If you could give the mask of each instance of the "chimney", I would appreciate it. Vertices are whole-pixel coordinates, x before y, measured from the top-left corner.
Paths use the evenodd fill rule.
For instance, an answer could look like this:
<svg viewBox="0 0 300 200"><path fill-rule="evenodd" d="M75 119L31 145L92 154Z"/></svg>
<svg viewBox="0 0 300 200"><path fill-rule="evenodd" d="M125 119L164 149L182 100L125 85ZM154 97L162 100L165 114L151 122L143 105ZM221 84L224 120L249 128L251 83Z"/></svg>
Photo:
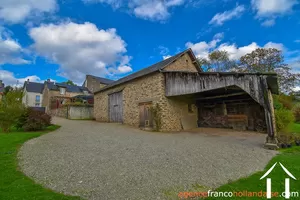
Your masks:
<svg viewBox="0 0 300 200"><path fill-rule="evenodd" d="M48 84L50 81L50 79L47 79Z"/></svg>
<svg viewBox="0 0 300 200"><path fill-rule="evenodd" d="M4 83L3 85L2 80L0 80L0 88L5 86L4 85Z"/></svg>
<svg viewBox="0 0 300 200"><path fill-rule="evenodd" d="M27 79L27 84L29 84L29 79Z"/></svg>

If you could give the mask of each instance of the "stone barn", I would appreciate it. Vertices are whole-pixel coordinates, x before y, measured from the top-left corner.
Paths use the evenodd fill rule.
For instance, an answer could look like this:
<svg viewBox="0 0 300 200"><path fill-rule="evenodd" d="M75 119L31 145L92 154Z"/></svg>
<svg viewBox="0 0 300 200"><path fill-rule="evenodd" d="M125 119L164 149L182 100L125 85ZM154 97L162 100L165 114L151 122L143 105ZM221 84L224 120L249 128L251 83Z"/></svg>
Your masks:
<svg viewBox="0 0 300 200"><path fill-rule="evenodd" d="M94 93L95 100L94 107L94 115L96 120L104 122L118 122L146 129L151 129L156 125L153 119L152 108L158 105L160 109L161 122L160 131L179 131L199 127L218 127L260 131L267 130L272 139L275 133L274 112L272 104L272 93L278 94L277 74L226 73L208 72L203 72L190 48L174 56L118 80Z"/></svg>

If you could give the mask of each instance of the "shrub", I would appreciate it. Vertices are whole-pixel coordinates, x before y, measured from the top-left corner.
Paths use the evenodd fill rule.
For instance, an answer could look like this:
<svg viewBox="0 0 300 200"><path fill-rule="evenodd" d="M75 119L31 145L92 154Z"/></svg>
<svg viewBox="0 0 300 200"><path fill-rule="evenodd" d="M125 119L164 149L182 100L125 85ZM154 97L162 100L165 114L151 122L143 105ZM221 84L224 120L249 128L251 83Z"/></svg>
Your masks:
<svg viewBox="0 0 300 200"><path fill-rule="evenodd" d="M0 103L0 128L2 128L3 132L9 132L11 127L13 127L17 122L20 116L24 113L25 109L23 105L22 104L22 91L17 89L12 89L14 90L11 90L5 95Z"/></svg>
<svg viewBox="0 0 300 200"><path fill-rule="evenodd" d="M156 105L150 108L151 115L152 115L155 127L155 131L158 131L156 132L160 131L162 123L161 120L161 109L159 105L160 104L156 104Z"/></svg>
<svg viewBox="0 0 300 200"><path fill-rule="evenodd" d="M279 131L283 130L290 124L294 122L294 116L292 112L292 111L285 109L281 108L283 109L279 109L275 110L276 126L277 130Z"/></svg>
<svg viewBox="0 0 300 200"><path fill-rule="evenodd" d="M20 117L17 123L17 128L22 128L26 131L33 131L42 130L44 129L51 124L51 116L41 111L33 110L35 109L28 108L24 114Z"/></svg>
<svg viewBox="0 0 300 200"><path fill-rule="evenodd" d="M277 137L279 143L288 144L290 144L294 142L295 140L295 136L293 134L289 133L279 133Z"/></svg>
<svg viewBox="0 0 300 200"><path fill-rule="evenodd" d="M289 96L284 94L279 94L281 95L274 95L275 97L274 99L275 109L280 109L280 108L276 108L276 102L278 106L279 105L281 104L282 105L281 109L282 108L290 109L290 111L293 107L293 96Z"/></svg>
<svg viewBox="0 0 300 200"><path fill-rule="evenodd" d="M295 119L296 122L300 122L300 106L298 105L299 106L295 106L293 110L293 112Z"/></svg>

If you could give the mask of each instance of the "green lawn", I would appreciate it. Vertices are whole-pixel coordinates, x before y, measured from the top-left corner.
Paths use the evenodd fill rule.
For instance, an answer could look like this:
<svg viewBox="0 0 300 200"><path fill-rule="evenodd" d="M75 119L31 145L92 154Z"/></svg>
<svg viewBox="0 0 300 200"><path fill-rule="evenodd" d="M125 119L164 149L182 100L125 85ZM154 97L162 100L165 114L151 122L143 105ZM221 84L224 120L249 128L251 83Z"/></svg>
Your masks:
<svg viewBox="0 0 300 200"><path fill-rule="evenodd" d="M247 190L248 191L257 192L261 190L266 192L266 180L259 180L260 178L274 163L279 162L283 164L298 180L291 180L290 186L291 190L299 193L299 197L289 199L300 199L300 179L299 181L300 173L300 147L293 147L293 148L282 150L280 154L273 158L266 167L265 171L256 173L246 178L224 185L217 189L217 191L243 191ZM278 164L277 165L269 177L272 178L272 192L278 192L280 193L284 191L284 181L287 176ZM267 199L265 198L261 198L255 197L254 199ZM285 199L282 197L280 198L273 198L276 199ZM244 199L242 198L230 198L233 199ZM250 199L252 198L247 198Z"/></svg>
<svg viewBox="0 0 300 200"><path fill-rule="evenodd" d="M46 131L40 132L23 132L14 130L14 132L7 134L0 132L0 195L0 199L3 200L66 200L70 200L81 199L77 197L66 196L62 194L56 193L48 189L43 188L41 185L34 183L34 181L27 177L21 172L18 169L17 160L17 156L18 148L26 141L33 138L37 137L50 131L56 130L60 126L49 126Z"/></svg>
<svg viewBox="0 0 300 200"><path fill-rule="evenodd" d="M300 135L300 124L298 123L293 123L291 124L287 127L286 132L291 133L299 133Z"/></svg>

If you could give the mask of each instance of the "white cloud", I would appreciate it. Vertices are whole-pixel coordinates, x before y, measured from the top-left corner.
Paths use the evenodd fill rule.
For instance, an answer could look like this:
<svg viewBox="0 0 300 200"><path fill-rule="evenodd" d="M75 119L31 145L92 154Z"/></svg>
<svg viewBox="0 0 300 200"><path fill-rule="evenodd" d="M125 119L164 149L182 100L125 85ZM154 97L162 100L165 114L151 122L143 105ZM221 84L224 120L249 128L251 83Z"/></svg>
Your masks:
<svg viewBox="0 0 300 200"><path fill-rule="evenodd" d="M66 23L42 25L38 27L30 29L29 34L34 42L33 47L40 56L44 56L51 61L60 65L58 72L60 75L76 82L80 82L84 79L86 74L91 74L99 76L113 76L115 72L123 73L128 72L130 67L129 65L130 57L124 54L127 52L125 42L117 34L115 29L107 29L109 30L98 29L94 24L87 22L83 24L79 24L71 22Z"/></svg>
<svg viewBox="0 0 300 200"><path fill-rule="evenodd" d="M160 55L164 55L163 56L169 53L169 49L167 47L160 45L158 48Z"/></svg>
<svg viewBox="0 0 300 200"><path fill-rule="evenodd" d="M29 61L22 58L22 54L24 51L24 50L18 42L10 37L10 34L4 29L0 27L0 65L8 63L9 64L26 64L30 63Z"/></svg>
<svg viewBox="0 0 300 200"><path fill-rule="evenodd" d="M220 44L219 44L221 40L219 39L220 40L213 39L211 42L201 41L197 43L193 43L189 42L185 44L187 48L192 48L196 56L196 57L207 58L208 58L209 53L215 50L226 51L228 52L229 56L230 59L235 60L233 59L238 59L242 56L253 51L258 48L276 48L280 50L284 50L284 48L283 44L279 43L268 42L262 47L257 44L258 43L252 42L251 44L244 46L239 47L235 44L224 43Z"/></svg>
<svg viewBox="0 0 300 200"><path fill-rule="evenodd" d="M284 14L292 10L293 6L297 4L299 2L296 0L252 0L251 2L253 9L257 11L257 15L260 16L269 16L275 14Z"/></svg>
<svg viewBox="0 0 300 200"><path fill-rule="evenodd" d="M1 0L0 3L0 19L10 23L16 23L23 22L26 18L43 13L51 12L55 11L56 7L57 7L56 0Z"/></svg>
<svg viewBox="0 0 300 200"><path fill-rule="evenodd" d="M216 48L217 44L223 39L224 35L224 33L217 33L213 38L213 40L209 42L203 41L197 43L187 42L185 46L188 48L192 48L192 49L198 58L199 57L204 58L208 58L209 52Z"/></svg>
<svg viewBox="0 0 300 200"><path fill-rule="evenodd" d="M273 26L274 24L275 26L275 19L269 19L265 20L263 23L262 21L262 26L269 27Z"/></svg>
<svg viewBox="0 0 300 200"><path fill-rule="evenodd" d="M119 66L118 69L119 72L122 73L127 73L132 71L132 68L129 66Z"/></svg>
<svg viewBox="0 0 300 200"><path fill-rule="evenodd" d="M129 10L129 12L134 14L135 16L143 19L152 20L163 21L167 19L170 15L170 8L178 6L183 5L186 0L151 0L152 1L146 0L130 0L126 1L118 0L83 0L84 2L89 3L105 3L110 5L115 9L122 8L124 7Z"/></svg>
<svg viewBox="0 0 300 200"><path fill-rule="evenodd" d="M0 68L0 80L2 80L5 85L11 85L18 86L22 86L26 80L27 82L28 78L31 82L41 82L41 79L37 76L35 75L29 76L22 78L16 78L14 74L12 72L5 70L1 70Z"/></svg>
<svg viewBox="0 0 300 200"><path fill-rule="evenodd" d="M296 40L293 42L297 43L300 43L300 39Z"/></svg>
<svg viewBox="0 0 300 200"><path fill-rule="evenodd" d="M245 10L245 7L242 5L237 5L234 9L227 11L226 11L222 13L218 13L210 20L209 24L222 25L224 24L224 22L228 21L234 18L237 18L241 16Z"/></svg>
<svg viewBox="0 0 300 200"><path fill-rule="evenodd" d="M164 60L170 58L172 56L170 55L165 55L167 56L163 56L163 58Z"/></svg>
<svg viewBox="0 0 300 200"><path fill-rule="evenodd" d="M262 23L263 26L273 26L275 23L275 18L278 16L284 15L290 13L295 5L299 3L299 1L297 0L252 0L251 2L252 8L256 13L256 17L261 20L265 20Z"/></svg>

